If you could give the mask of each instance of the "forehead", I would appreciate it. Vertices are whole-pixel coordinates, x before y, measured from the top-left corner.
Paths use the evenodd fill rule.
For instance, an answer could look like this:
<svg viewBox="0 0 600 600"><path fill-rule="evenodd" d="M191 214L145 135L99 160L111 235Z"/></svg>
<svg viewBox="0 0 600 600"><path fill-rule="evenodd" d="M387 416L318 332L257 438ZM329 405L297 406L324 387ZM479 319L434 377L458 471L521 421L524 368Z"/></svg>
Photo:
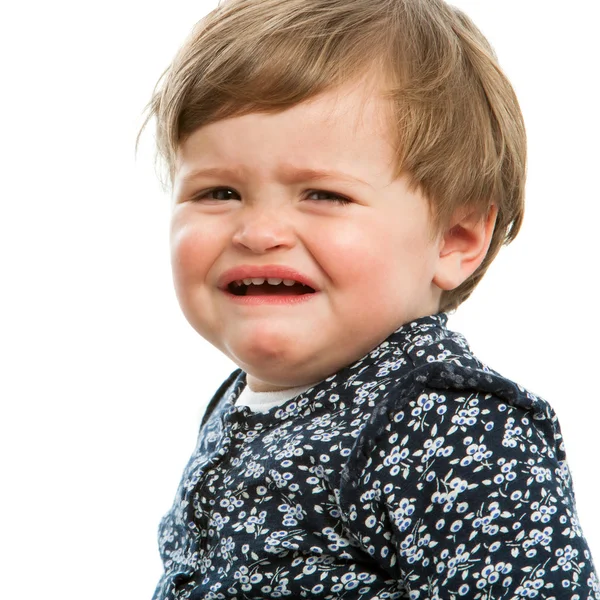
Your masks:
<svg viewBox="0 0 600 600"><path fill-rule="evenodd" d="M293 108L301 108L307 118L312 118L316 122L338 129L344 129L354 136L375 136L386 139L390 137L389 123L390 103L383 96L381 85L372 77L352 82L340 87L331 89Z"/></svg>
<svg viewBox="0 0 600 600"><path fill-rule="evenodd" d="M177 157L176 178L184 178L199 167L211 167L226 162L230 168L238 167L252 169L254 173L280 162L293 162L298 168L315 170L325 168L342 170L347 169L363 171L386 170L393 167L394 149L389 124L389 102L383 98L380 86L367 78L338 88L332 89L283 111L267 113L252 113L220 120L197 130L181 143Z"/></svg>

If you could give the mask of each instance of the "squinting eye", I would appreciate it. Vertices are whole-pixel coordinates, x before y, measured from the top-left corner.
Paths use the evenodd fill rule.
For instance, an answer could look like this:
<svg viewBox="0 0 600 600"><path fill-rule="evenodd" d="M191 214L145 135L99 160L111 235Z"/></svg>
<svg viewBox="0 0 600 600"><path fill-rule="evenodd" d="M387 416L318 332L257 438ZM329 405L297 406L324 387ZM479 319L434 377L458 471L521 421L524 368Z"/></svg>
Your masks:
<svg viewBox="0 0 600 600"><path fill-rule="evenodd" d="M236 198L226 197L215 197L216 194L226 194L230 193L238 195L233 189L229 188L222 187L220 188L215 188L204 191L192 197L192 201L207 200L215 200L219 201L232 200L236 200Z"/></svg>
<svg viewBox="0 0 600 600"><path fill-rule="evenodd" d="M351 201L347 198L343 196L325 191L321 190L313 190L308 193L309 199L320 200L328 200L334 203L345 204L349 204ZM326 196L326 198L309 198L314 195Z"/></svg>

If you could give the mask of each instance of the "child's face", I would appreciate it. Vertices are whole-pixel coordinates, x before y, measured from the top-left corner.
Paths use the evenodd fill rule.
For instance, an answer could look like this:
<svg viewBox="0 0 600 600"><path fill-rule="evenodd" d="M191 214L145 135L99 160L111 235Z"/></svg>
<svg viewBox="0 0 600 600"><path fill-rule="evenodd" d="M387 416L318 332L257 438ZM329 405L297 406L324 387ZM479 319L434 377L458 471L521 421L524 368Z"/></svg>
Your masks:
<svg viewBox="0 0 600 600"><path fill-rule="evenodd" d="M403 323L438 311L441 290L434 283L440 250L440 238L432 239L428 203L419 193L410 191L404 178L393 180L393 152L384 121L383 100L364 96L365 83L328 93L278 114L252 114L220 121L195 131L181 146L175 183L172 225L172 261L175 286L182 309L193 328L247 372L249 387L259 391L306 385L322 379L364 355ZM297 279L313 288L313 293L298 285L249 285L245 295L234 295L235 282L247 278ZM344 173L330 177L311 175L308 170ZM346 205L335 201L338 194L350 200Z"/></svg>

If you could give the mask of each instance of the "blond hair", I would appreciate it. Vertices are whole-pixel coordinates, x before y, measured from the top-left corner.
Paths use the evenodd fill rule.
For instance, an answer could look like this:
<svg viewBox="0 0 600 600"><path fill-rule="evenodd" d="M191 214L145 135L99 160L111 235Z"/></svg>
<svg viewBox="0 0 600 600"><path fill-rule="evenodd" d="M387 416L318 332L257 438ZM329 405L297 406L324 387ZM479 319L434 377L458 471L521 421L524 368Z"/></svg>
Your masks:
<svg viewBox="0 0 600 600"><path fill-rule="evenodd" d="M511 242L517 234L523 218L526 159L526 135L522 116L514 91L499 66L492 48L479 30L462 12L440 0L226 0L199 22L156 86L143 127L155 116L158 156L165 161L172 184L175 173L176 155L182 141L199 128L222 119L254 112L278 112L379 68L385 75L384 95L390 102L393 132L396 137L396 175L407 174L415 188L420 189L430 202L435 230L440 232L460 208L484 216L494 203L499 211L488 254L476 272L456 289L443 292L440 310L454 309L470 295L503 244Z"/></svg>

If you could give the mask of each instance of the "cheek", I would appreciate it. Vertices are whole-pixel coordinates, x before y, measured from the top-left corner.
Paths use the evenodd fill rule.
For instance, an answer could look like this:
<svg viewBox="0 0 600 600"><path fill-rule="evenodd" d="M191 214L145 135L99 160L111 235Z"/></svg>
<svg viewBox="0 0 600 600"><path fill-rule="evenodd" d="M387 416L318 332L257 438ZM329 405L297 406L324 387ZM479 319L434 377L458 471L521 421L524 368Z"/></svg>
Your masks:
<svg viewBox="0 0 600 600"><path fill-rule="evenodd" d="M176 223L172 226L170 240L173 283L180 306L189 323L202 335L211 342L211 324L215 319L214 311L210 299L210 270L218 255L216 241L206 232L195 224L187 223Z"/></svg>
<svg viewBox="0 0 600 600"><path fill-rule="evenodd" d="M411 225L391 223L380 219L374 220L361 219L361 221L338 225L327 235L323 232L314 239L319 245L319 261L329 277L338 285L349 286L361 286L367 282L374 288L395 287L393 282L397 281L403 287L427 276L431 268L431 252L432 246L427 235Z"/></svg>
<svg viewBox="0 0 600 600"><path fill-rule="evenodd" d="M219 238L217 229L199 221L178 219L173 218L170 237L171 253L171 258L174 274L184 277L204 273L219 251Z"/></svg>

